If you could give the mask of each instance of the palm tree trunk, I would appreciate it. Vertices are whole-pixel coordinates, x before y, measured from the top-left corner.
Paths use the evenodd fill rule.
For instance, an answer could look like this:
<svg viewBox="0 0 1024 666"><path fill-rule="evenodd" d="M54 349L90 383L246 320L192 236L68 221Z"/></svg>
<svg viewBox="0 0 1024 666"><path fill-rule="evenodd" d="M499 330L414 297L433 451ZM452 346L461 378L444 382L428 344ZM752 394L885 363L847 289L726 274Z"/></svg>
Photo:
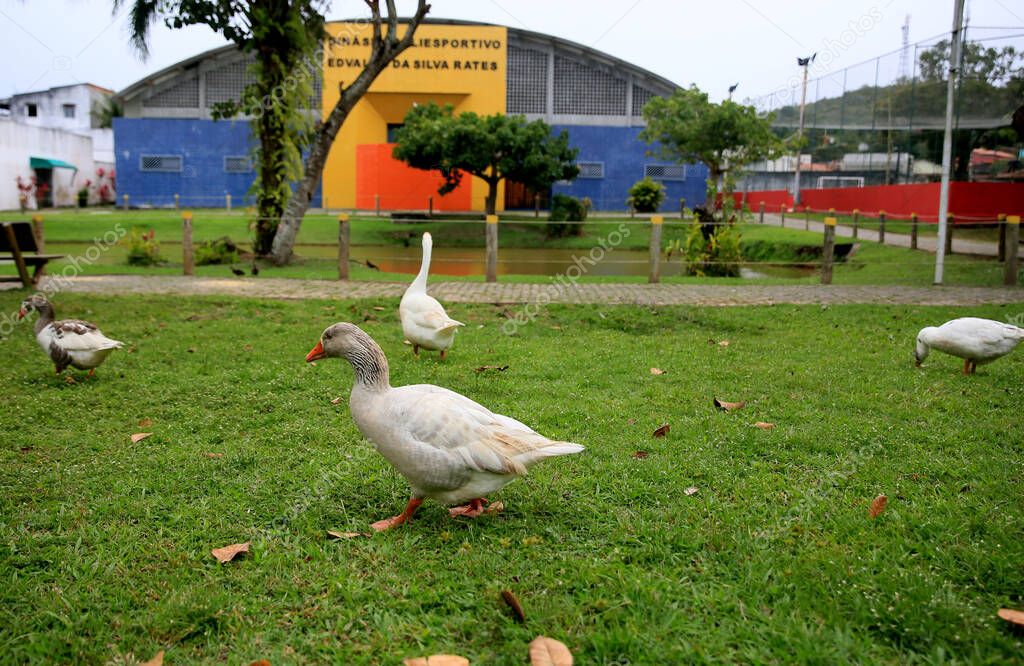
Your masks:
<svg viewBox="0 0 1024 666"><path fill-rule="evenodd" d="M290 199L279 222L272 249L272 259L276 265L285 265L290 261L296 237L317 185L320 181L327 157L334 140L351 110L363 96L380 73L401 53L411 45L415 31L430 8L424 0L418 0L417 11L410 21L403 38L398 38L398 16L394 0L386 0L387 12L387 31L385 35L381 34L382 18L379 7L379 0L366 0L371 9L374 31L371 53L367 65L351 85L341 91L340 98L325 121L319 124L304 165L304 175Z"/></svg>

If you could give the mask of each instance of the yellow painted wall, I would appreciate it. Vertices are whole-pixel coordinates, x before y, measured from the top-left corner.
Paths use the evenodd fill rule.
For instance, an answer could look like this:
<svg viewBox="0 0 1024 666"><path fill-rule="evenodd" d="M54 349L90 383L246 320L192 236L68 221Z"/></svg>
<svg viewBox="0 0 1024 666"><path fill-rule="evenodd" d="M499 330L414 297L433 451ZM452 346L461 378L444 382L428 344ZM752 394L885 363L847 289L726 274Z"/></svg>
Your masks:
<svg viewBox="0 0 1024 666"><path fill-rule="evenodd" d="M413 45L399 56L375 81L367 94L353 109L335 140L324 170L323 191L330 207L355 207L356 145L386 142L388 123L402 123L407 110L415 103L453 104L456 113L470 111L485 115L506 112L506 77L507 31L505 27L423 24L418 28ZM339 84L346 85L355 79L369 55L372 26L367 24L338 22L327 24L328 39L324 51L322 104L325 118L340 96ZM483 210L487 185L473 177L471 199L474 210ZM498 206L503 204L503 193L499 191ZM400 34L404 34L405 26L399 25Z"/></svg>

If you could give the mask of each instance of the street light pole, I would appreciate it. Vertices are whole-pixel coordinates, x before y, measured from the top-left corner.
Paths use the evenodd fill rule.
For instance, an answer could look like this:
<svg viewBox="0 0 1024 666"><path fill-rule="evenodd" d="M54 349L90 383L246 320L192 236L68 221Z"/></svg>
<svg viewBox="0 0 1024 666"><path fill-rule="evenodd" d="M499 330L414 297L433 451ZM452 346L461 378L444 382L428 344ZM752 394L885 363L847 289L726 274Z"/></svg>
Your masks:
<svg viewBox="0 0 1024 666"><path fill-rule="evenodd" d="M949 200L952 142L952 128L955 92L955 78L959 71L960 43L965 0L955 0L950 52L950 61L947 85L947 95L943 145L938 227L934 284L941 285L943 281L945 247L947 234L947 219L949 208Z"/></svg>
<svg viewBox="0 0 1024 666"><path fill-rule="evenodd" d="M803 67L803 74L801 100L799 113L799 117L794 183L794 205L800 204L800 168L801 146L804 128L806 97L809 64L816 58L816 52L812 56L805 58L798 58L798 66Z"/></svg>

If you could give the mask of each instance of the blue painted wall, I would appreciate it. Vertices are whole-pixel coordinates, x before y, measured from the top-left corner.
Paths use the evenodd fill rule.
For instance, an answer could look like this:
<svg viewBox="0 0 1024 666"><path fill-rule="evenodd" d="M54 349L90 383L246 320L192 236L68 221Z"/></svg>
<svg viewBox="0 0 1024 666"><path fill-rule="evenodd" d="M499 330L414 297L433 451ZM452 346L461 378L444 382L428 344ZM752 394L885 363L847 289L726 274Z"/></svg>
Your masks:
<svg viewBox="0 0 1024 666"><path fill-rule="evenodd" d="M225 207L225 194L232 194L232 205L238 207L253 204L249 191L256 173L229 173L224 170L225 156L248 156L251 152L250 124L246 121L188 119L116 118L113 123L119 204L123 195L128 193L130 206L168 207L174 205L174 194L179 194L181 207ZM174 173L141 171L142 155L182 155L182 170ZM313 207L320 207L319 187L313 198Z"/></svg>
<svg viewBox="0 0 1024 666"><path fill-rule="evenodd" d="M590 197L595 210L625 210L629 187L644 177L644 165L649 164L668 164L666 160L645 154L654 149L639 139L640 127L553 126L555 132L563 130L568 132L571 146L579 149L578 161L604 162L604 179L578 178L570 184L556 184L553 188L554 193L566 194L576 197ZM679 198L685 198L688 207L702 203L706 195L707 168L701 164L687 166L685 179L681 181L659 181L666 187L666 196L660 209L665 212L679 212Z"/></svg>

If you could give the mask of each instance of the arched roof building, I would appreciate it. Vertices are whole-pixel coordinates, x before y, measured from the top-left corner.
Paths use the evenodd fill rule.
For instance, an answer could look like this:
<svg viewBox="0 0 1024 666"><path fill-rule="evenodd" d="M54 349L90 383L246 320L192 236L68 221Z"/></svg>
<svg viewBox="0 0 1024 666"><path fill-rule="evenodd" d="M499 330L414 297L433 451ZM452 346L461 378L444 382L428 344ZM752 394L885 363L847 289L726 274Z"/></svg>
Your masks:
<svg viewBox="0 0 1024 666"><path fill-rule="evenodd" d="M436 194L439 176L407 168L391 158L388 139L412 105L429 101L452 104L457 112L513 113L544 120L557 131L566 130L579 153L580 177L572 183L556 183L554 191L590 198L598 209L624 209L629 186L647 174L663 182L668 192L666 207L675 209L681 196L692 202L703 200L705 167L667 164L646 154L650 148L636 138L643 125L641 110L650 97L670 94L677 85L648 71L591 48L551 36L508 27L458 21L428 20L418 29L415 42L378 79L350 115L331 152L322 183L323 202L333 208L373 208L379 200L382 209L423 209L432 195L435 209L480 210L483 204L483 186L467 180L458 190L443 198ZM189 58L140 80L119 93L126 115L114 123L120 191L137 204L168 205L177 193L185 205L222 205L226 194L244 198L253 179L248 119L212 120L216 104L237 100L250 80L250 57L229 45ZM329 36L321 58L308 68L313 90L309 107L318 114L334 105L340 84L356 76L369 49L365 22L335 22L327 25ZM532 195L511 183L502 197L507 208L532 206Z"/></svg>

